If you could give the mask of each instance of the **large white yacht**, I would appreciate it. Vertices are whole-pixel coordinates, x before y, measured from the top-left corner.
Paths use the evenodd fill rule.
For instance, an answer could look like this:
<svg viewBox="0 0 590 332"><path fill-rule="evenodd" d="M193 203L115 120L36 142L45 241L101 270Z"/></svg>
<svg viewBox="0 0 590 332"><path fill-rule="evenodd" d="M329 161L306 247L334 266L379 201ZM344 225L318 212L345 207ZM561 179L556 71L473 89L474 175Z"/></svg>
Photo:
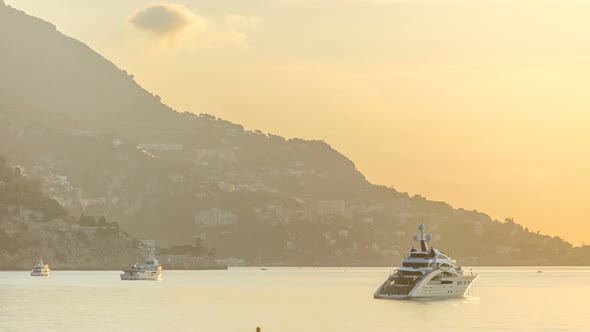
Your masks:
<svg viewBox="0 0 590 332"><path fill-rule="evenodd" d="M464 297L474 281L478 278L478 274L467 273L452 259L447 255L428 245L432 237L430 234L424 235L424 225L419 224L420 235L414 234L414 241L420 242L420 250L412 248L411 252L402 260L402 265L390 275L386 281L374 292L374 298L383 299L439 298Z"/></svg>
<svg viewBox="0 0 590 332"><path fill-rule="evenodd" d="M41 261L39 262L34 265L30 274L32 276L49 276L51 269L50 271L49 265L44 263L43 260L39 260Z"/></svg>

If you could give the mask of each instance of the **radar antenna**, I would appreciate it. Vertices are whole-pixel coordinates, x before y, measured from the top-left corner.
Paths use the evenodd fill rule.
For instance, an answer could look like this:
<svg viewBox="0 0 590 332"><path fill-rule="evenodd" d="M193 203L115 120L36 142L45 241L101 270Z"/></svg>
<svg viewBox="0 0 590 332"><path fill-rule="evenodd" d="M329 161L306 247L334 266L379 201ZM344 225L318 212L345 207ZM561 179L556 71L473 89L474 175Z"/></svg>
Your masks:
<svg viewBox="0 0 590 332"><path fill-rule="evenodd" d="M420 237L421 251L424 252L428 252L428 247L427 242L430 241L431 237L431 235L429 234L425 236L424 229L425 228L423 224L419 224L418 227L418 228L420 231Z"/></svg>

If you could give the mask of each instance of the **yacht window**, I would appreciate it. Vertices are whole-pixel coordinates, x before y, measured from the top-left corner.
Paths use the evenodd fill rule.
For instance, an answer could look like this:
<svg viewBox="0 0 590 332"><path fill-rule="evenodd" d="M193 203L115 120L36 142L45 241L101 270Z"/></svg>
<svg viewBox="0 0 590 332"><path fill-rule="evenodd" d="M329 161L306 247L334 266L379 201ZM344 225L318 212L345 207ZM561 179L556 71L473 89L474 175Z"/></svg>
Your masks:
<svg viewBox="0 0 590 332"><path fill-rule="evenodd" d="M427 253L416 253L414 252L409 255L409 258L427 258L429 254Z"/></svg>
<svg viewBox="0 0 590 332"><path fill-rule="evenodd" d="M403 265L403 267L410 267L414 268L427 267L429 266L429 263L415 262L404 262Z"/></svg>

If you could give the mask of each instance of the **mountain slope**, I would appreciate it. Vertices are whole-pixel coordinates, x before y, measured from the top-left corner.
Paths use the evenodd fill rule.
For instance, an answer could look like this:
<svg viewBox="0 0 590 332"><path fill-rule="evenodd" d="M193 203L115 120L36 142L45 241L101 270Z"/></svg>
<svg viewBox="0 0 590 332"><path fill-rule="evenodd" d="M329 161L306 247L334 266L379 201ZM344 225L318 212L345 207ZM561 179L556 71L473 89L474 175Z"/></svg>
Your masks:
<svg viewBox="0 0 590 332"><path fill-rule="evenodd" d="M67 212L55 201L43 194L40 189L40 183L37 179L21 175L20 168L7 166L4 158L0 155L0 269L28 269L41 258L50 263L52 268L73 268L82 269L119 268L125 266L141 257L137 242L111 224L104 223L103 227L83 227L76 218L66 216Z"/></svg>
<svg viewBox="0 0 590 332"><path fill-rule="evenodd" d="M131 120L138 116L159 116L163 113L172 111L168 107L158 102L157 98L143 89L133 81L132 77L124 73L110 62L77 40L65 36L57 31L54 25L29 16L22 12L0 5L0 42L2 46L2 58L0 62L0 70L3 74L0 83L0 99L26 100L29 106L36 109L67 114L74 114L81 120L95 121L105 117L110 121L122 121ZM41 80L37 77L46 78Z"/></svg>
<svg viewBox="0 0 590 332"><path fill-rule="evenodd" d="M73 213L105 215L135 236L155 239L164 245L190 243L197 237L218 250L219 256L241 257L254 264L264 262L304 265L370 265L395 263L407 248L417 223L425 223L434 236L435 244L472 263L545 264L578 262L571 245L561 239L540 235L512 222L496 222L483 213L455 209L443 202L435 202L368 183L350 160L321 141L290 140L256 131L247 131L241 126L204 114L177 113L160 103L159 99L143 89L127 74L83 44L57 32L54 26L11 8L0 6L0 71L7 72L0 82L0 152L44 180L44 190Z"/></svg>

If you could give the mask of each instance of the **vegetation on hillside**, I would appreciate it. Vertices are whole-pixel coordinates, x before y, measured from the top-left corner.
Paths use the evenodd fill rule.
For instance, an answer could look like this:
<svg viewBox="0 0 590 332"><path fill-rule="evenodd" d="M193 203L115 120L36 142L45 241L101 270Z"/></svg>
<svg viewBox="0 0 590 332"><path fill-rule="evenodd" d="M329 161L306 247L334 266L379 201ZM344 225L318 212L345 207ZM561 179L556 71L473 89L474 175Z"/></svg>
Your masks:
<svg viewBox="0 0 590 332"><path fill-rule="evenodd" d="M84 216L78 219L70 216L56 201L46 196L41 190L40 180L21 174L21 168L8 166L4 157L0 155L0 269L21 268L29 268L40 258L51 264L52 268L75 268L79 269L116 268L124 266L141 258L137 241L117 229L117 223L107 222L103 216L97 222L92 218ZM92 220L94 225L87 225Z"/></svg>
<svg viewBox="0 0 590 332"><path fill-rule="evenodd" d="M21 169L18 167L7 167L5 158L0 155L0 208L10 206L18 205L42 213L40 221L47 221L66 216L67 213L55 200L48 197L41 191L41 183L38 179L21 176Z"/></svg>

